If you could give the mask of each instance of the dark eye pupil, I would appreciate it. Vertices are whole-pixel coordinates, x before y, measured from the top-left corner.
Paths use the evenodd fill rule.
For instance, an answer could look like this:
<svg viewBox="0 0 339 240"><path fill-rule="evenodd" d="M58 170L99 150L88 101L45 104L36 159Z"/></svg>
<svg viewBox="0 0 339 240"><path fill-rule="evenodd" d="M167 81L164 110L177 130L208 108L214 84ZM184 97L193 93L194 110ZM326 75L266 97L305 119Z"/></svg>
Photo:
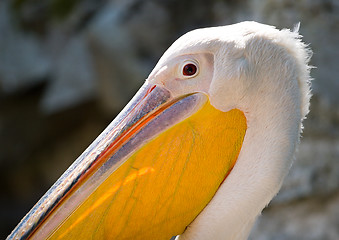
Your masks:
<svg viewBox="0 0 339 240"><path fill-rule="evenodd" d="M186 64L183 68L183 75L187 76L191 76L195 74L197 70L197 67L193 64L189 63L191 64Z"/></svg>

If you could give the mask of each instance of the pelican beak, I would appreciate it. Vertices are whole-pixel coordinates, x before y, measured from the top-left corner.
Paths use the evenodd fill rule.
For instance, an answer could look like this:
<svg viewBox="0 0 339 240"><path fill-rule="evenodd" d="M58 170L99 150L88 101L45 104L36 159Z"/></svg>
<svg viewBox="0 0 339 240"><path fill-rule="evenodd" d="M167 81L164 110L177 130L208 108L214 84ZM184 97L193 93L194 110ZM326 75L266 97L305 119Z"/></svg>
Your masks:
<svg viewBox="0 0 339 240"><path fill-rule="evenodd" d="M89 238L100 239L109 237L115 239L153 239L169 238L174 235L182 233L187 225L195 218L211 199L226 176L232 168L239 152L246 128L246 121L241 111L233 110L226 115L209 104L208 97L201 93L194 93L174 98L166 88L146 82L131 101L116 118L69 168L24 218L8 238L11 239L84 239ZM214 141L218 136L222 137L221 141ZM229 143L229 147L223 146L225 141ZM225 125L225 119L231 124Z"/></svg>

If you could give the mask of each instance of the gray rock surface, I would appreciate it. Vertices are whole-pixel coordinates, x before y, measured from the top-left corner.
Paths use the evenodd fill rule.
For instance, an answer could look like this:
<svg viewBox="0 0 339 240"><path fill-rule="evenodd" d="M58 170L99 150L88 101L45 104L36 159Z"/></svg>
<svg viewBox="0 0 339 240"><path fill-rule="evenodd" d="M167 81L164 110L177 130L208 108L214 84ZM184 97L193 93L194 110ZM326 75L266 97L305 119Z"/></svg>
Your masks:
<svg viewBox="0 0 339 240"><path fill-rule="evenodd" d="M51 72L51 79L49 82L41 101L41 108L44 113L49 114L60 111L60 110L69 108L82 102L87 101L95 97L96 89L96 84L94 71L92 63L92 59L89 53L88 46L85 38L80 35L69 40L60 53L59 58L55 61L54 72Z"/></svg>
<svg viewBox="0 0 339 240"><path fill-rule="evenodd" d="M41 39L34 35L23 32L16 28L15 22L13 18L9 13L9 7L7 2L0 2L0 79L0 90L5 94L11 94L24 89L29 88L45 80L50 69L50 63L47 55L45 55L41 46Z"/></svg>
<svg viewBox="0 0 339 240"><path fill-rule="evenodd" d="M338 239L339 233L338 223L339 217L339 194L335 194L324 197L309 197L302 200L292 202L288 204L277 205L275 204L264 210L262 215L257 222L249 239L262 240L298 239L303 240L319 240Z"/></svg>

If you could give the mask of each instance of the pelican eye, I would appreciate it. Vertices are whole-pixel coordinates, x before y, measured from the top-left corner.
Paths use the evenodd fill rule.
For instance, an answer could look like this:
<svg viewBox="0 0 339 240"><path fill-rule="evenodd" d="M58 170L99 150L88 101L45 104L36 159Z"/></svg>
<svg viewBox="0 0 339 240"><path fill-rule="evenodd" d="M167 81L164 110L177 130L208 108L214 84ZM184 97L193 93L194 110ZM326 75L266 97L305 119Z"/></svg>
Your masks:
<svg viewBox="0 0 339 240"><path fill-rule="evenodd" d="M198 68L196 63L190 61L185 63L184 62L182 69L182 74L187 77L192 77L196 75L197 75L198 71Z"/></svg>

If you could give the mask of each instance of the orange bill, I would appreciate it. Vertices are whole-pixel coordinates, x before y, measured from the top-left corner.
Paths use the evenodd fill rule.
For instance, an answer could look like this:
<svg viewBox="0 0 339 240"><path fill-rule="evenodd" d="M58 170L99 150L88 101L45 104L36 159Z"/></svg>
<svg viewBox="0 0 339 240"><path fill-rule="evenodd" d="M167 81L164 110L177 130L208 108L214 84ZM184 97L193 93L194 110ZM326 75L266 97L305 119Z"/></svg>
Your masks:
<svg viewBox="0 0 339 240"><path fill-rule="evenodd" d="M169 91L162 87L146 83L121 113L60 178L25 217L9 237L9 239L136 239L169 239L173 236L181 234L210 201L235 164L242 145L247 126L244 114L236 109L226 112L222 112L211 105L207 96L202 93L195 93L174 99Z"/></svg>

